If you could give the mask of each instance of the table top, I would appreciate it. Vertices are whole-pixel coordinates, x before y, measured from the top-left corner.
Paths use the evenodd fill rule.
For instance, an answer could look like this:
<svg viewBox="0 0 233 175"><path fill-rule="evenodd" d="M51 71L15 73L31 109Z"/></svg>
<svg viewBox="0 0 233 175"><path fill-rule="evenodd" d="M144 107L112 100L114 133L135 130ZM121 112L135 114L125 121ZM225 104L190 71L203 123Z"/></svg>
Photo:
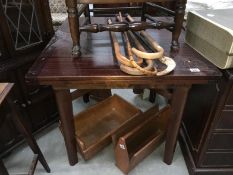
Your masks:
<svg viewBox="0 0 233 175"><path fill-rule="evenodd" d="M10 91L13 86L13 84L11 83L0 83L0 104L1 104Z"/></svg>
<svg viewBox="0 0 233 175"><path fill-rule="evenodd" d="M43 85L53 85L54 87L87 88L115 88L148 87L153 87L161 83L166 84L197 84L206 83L219 80L222 75L218 69L185 43L184 42L184 34L182 33L180 37L180 48L179 52L170 52L170 45L172 36L171 32L164 30L148 30L152 35L165 50L165 55L173 58L177 64L175 70L171 73L162 77L144 75L140 76L134 76L126 74L120 70L117 62L112 53L111 41L108 32L94 33L96 34L83 32L81 35L81 48L82 56L78 58L73 57L71 53L72 48L72 44L67 19L57 32L48 45L31 68L26 76L27 80L32 83L37 83ZM106 18L92 18L92 22L94 21L98 23L106 23ZM195 68L199 69L199 72L191 72ZM119 39L121 39L120 33L118 35Z"/></svg>

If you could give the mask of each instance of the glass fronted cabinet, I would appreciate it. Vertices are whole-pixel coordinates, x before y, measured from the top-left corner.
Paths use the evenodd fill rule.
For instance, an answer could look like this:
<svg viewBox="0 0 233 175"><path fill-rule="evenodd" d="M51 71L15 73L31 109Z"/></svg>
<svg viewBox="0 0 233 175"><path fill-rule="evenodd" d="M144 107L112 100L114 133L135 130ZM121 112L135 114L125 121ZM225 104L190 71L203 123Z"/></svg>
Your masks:
<svg viewBox="0 0 233 175"><path fill-rule="evenodd" d="M0 0L0 20L1 22L0 33L2 33L1 40L1 44L5 51L6 51L5 55L9 57L27 52L36 47L40 47L48 37L48 35L53 35L53 30L52 26L49 6L48 1L38 0Z"/></svg>

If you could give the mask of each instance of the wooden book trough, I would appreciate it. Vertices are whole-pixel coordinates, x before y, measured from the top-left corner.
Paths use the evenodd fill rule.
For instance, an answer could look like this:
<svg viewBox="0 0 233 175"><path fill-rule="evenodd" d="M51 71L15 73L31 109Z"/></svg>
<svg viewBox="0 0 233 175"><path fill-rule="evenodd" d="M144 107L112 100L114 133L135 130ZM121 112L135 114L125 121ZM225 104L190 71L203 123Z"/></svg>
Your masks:
<svg viewBox="0 0 233 175"><path fill-rule="evenodd" d="M132 118L126 122L112 134L112 138L114 146L116 162L116 166L124 173L126 174L148 155L159 145L163 142L167 126L169 115L170 117L170 106L168 105L159 111L157 106L150 109L144 113L138 115Z"/></svg>
<svg viewBox="0 0 233 175"><path fill-rule="evenodd" d="M79 150L84 159L87 160L94 156L95 154L106 146L111 143L111 134L121 126L121 125L132 117L141 113L141 111L117 95L113 95L105 100L91 107L75 116L75 129L76 139L78 144Z"/></svg>

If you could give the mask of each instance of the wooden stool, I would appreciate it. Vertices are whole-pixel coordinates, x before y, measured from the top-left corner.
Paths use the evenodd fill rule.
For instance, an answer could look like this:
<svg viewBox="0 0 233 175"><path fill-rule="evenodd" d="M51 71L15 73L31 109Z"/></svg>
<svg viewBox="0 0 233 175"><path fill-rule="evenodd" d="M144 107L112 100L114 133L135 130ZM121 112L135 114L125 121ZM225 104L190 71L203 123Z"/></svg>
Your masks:
<svg viewBox="0 0 233 175"><path fill-rule="evenodd" d="M39 160L44 168L49 174L50 170L50 169L39 147L36 141L24 123L20 114L18 111L17 107L12 100L10 96L11 95L8 95L13 86L13 84L11 83L0 83L0 105L6 98L6 101L10 107L12 112L14 115L12 116L16 116L13 118L14 124L15 124L19 131L24 137L34 154L34 157L28 173L28 175L33 175L38 161ZM0 159L0 174L3 175L8 175L8 173L2 161Z"/></svg>
<svg viewBox="0 0 233 175"><path fill-rule="evenodd" d="M81 56L80 45L80 32L90 32L95 33L105 31L111 31L120 32L130 30L134 31L143 30L148 28L152 28L157 29L165 28L172 31L172 35L171 48L175 50L179 49L178 39L180 35L182 27L185 11L185 7L188 0L113 0L109 1L103 0L66 0L66 5L68 9L68 15L70 31L73 44L72 52L74 56ZM133 23L131 26L131 23L125 24L127 23L115 23L110 25L96 24L91 24L90 15L89 4L106 4L127 3L133 2L133 3L142 2L143 4L141 8L142 12L141 21L144 21L144 23L141 22L141 24L137 22L137 24ZM154 20L152 16L148 15L146 10L148 6L161 10L162 10L175 17L173 23L168 23L160 21ZM159 6L154 3L159 2L165 2L167 1L172 2L176 2L176 6L175 11L169 10L165 8ZM87 17L83 24L79 24L79 18L83 12ZM145 23L146 19L149 19L153 23ZM150 4L148 1L155 2ZM80 5L78 9L77 7L78 3ZM114 8L111 9L115 11ZM85 24L89 23L89 25Z"/></svg>

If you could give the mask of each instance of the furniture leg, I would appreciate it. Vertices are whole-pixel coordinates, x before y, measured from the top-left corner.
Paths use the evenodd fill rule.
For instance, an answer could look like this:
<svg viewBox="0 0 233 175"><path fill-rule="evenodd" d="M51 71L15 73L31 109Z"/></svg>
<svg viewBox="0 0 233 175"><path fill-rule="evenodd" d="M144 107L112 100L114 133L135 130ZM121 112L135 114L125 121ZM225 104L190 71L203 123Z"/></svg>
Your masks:
<svg viewBox="0 0 233 175"><path fill-rule="evenodd" d="M183 112L190 87L191 86L177 86L173 94L172 99L172 106L171 104L172 110L172 115L169 121L167 132L165 145L164 162L169 165L173 162L172 161L174 153L176 147L177 139L179 131L182 118Z"/></svg>
<svg viewBox="0 0 233 175"><path fill-rule="evenodd" d="M88 4L84 12L86 18L88 18L88 23L91 24L91 20L90 13L89 4Z"/></svg>
<svg viewBox="0 0 233 175"><path fill-rule="evenodd" d="M143 3L142 6L142 10L141 14L142 12L141 17L141 21L146 21L146 19L145 15L147 6L146 3Z"/></svg>
<svg viewBox="0 0 233 175"><path fill-rule="evenodd" d="M181 32L184 18L186 5L187 1L188 0L177 0L176 2L175 17L174 22L175 20L175 27L172 33L172 41L171 46L172 50L178 50L179 48L179 44L178 40Z"/></svg>
<svg viewBox="0 0 233 175"><path fill-rule="evenodd" d="M149 101L152 103L154 103L156 98L156 90L154 89L150 89Z"/></svg>
<svg viewBox="0 0 233 175"><path fill-rule="evenodd" d="M6 168L5 168L4 164L2 160L0 160L0 174L3 175L9 175L9 174Z"/></svg>
<svg viewBox="0 0 233 175"><path fill-rule="evenodd" d="M69 23L71 36L73 43L73 45L72 52L74 56L79 56L81 55L80 46L80 39L79 24L78 11L77 4L77 0L66 0L66 4L67 8L68 16Z"/></svg>
<svg viewBox="0 0 233 175"><path fill-rule="evenodd" d="M10 97L8 96L6 99L11 108L14 117L13 118L14 123L19 131L24 137L34 154L37 154L38 156L39 161L40 161L44 168L49 174L50 170L50 169L39 147L35 139L32 135L30 131L26 126L23 119L21 117L19 110Z"/></svg>
<svg viewBox="0 0 233 175"><path fill-rule="evenodd" d="M73 114L72 105L72 97L70 92L69 89L60 90L54 89L55 93L60 116L61 126L63 130L64 138L68 156L69 161L70 165L74 165L78 162L77 151L75 135L75 131Z"/></svg>
<svg viewBox="0 0 233 175"><path fill-rule="evenodd" d="M89 96L90 96L89 93L87 93L83 95L83 100L86 104L87 103L90 101Z"/></svg>

